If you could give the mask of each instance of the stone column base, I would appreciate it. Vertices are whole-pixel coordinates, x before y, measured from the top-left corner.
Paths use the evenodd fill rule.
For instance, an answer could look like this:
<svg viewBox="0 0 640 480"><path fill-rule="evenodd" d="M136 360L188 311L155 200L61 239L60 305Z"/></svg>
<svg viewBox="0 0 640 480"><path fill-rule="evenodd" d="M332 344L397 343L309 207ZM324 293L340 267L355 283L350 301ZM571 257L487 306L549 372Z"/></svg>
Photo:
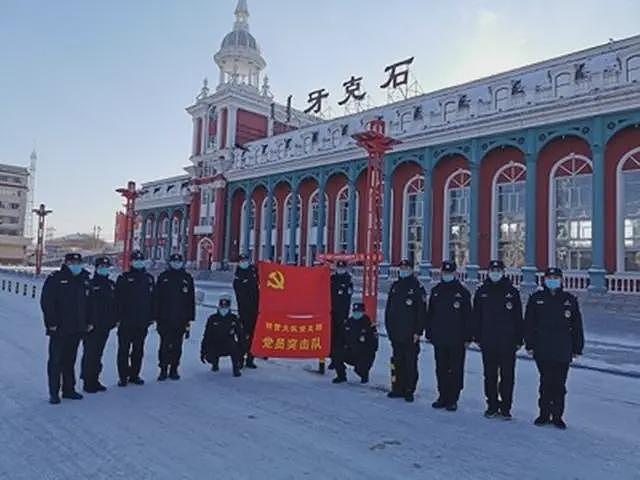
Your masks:
<svg viewBox="0 0 640 480"><path fill-rule="evenodd" d="M606 277L606 271L603 269L596 268L592 268L588 270L590 280L589 291L598 292L607 292Z"/></svg>

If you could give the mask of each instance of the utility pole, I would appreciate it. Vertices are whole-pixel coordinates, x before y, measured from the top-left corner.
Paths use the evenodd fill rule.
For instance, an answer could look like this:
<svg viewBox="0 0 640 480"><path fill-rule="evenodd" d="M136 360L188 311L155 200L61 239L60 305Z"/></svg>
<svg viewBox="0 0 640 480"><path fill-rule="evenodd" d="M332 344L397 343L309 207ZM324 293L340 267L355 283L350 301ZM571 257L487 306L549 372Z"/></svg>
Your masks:
<svg viewBox="0 0 640 480"><path fill-rule="evenodd" d="M31 210L38 216L37 242L36 249L36 259L35 272L38 276L41 272L43 255L44 245L45 218L48 214L52 213L52 210L47 210L44 204L40 204L40 208Z"/></svg>

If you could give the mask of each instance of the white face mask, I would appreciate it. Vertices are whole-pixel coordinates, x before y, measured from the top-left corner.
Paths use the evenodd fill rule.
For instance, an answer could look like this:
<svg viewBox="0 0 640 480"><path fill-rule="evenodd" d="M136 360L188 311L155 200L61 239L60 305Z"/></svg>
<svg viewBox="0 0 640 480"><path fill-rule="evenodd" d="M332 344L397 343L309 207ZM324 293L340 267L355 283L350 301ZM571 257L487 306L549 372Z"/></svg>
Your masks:
<svg viewBox="0 0 640 480"><path fill-rule="evenodd" d="M496 282L500 281L503 277L503 273L499 271L490 271L488 275L490 279L492 282Z"/></svg>

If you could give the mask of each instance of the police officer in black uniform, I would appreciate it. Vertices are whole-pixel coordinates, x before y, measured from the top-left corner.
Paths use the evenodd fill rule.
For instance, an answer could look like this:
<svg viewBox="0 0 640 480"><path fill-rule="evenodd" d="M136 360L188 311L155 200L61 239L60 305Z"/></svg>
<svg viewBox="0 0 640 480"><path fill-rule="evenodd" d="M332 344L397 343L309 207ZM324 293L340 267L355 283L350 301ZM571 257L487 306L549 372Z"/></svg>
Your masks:
<svg viewBox="0 0 640 480"><path fill-rule="evenodd" d="M528 353L533 356L540 374L539 399L540 413L534 424L540 426L552 423L558 428L566 430L566 424L563 419L566 391L566 382L570 363L582 353L584 345L584 336L582 318L577 298L573 295L564 291L562 285L563 274L560 268L548 268L545 273L544 285L542 289L532 294L527 304L525 316L525 347Z"/></svg>
<svg viewBox="0 0 640 480"><path fill-rule="evenodd" d="M159 356L159 363L160 373L157 381L164 381L168 377L175 381L180 379L178 368L182 354L183 338L190 332L191 324L195 318L195 293L193 277L186 271L183 256L179 253L175 253L170 256L168 268L157 279L155 289L155 307L158 333L160 337Z"/></svg>
<svg viewBox="0 0 640 480"><path fill-rule="evenodd" d="M418 379L418 357L420 349L419 342L420 337L424 331L426 316L426 292L424 288L415 276L412 264L407 260L402 260L399 265L399 279L393 283L389 292L385 312L385 328L392 345L392 363L394 371L392 375L392 389L387 397L394 398L404 398L408 402L413 402Z"/></svg>
<svg viewBox="0 0 640 480"><path fill-rule="evenodd" d="M505 419L511 419L511 408L513 395L516 355L516 351L523 346L524 327L522 305L519 292L508 277L504 275L504 263L499 260L492 260L489 265L487 279L476 291L473 304L474 340L481 349L484 369L484 385L487 404L486 417L490 418L500 415Z"/></svg>
<svg viewBox="0 0 640 480"><path fill-rule="evenodd" d="M257 368L251 350L251 346L257 320L259 301L259 290L258 273L256 267L252 265L246 255L240 255L239 262L235 274L233 285L234 290L238 307L239 318L243 326L242 351L242 357L240 361L241 366L246 365L246 367L252 369ZM246 354L246 364L244 361Z"/></svg>
<svg viewBox="0 0 640 480"><path fill-rule="evenodd" d="M83 274L83 264L81 255L77 253L70 253L65 256L65 261L59 270L48 276L44 283L40 301L43 314L46 333L49 337L49 357L47 367L49 390L49 403L60 404L61 376L62 378L62 398L78 400L84 397L75 391L75 365L78 347L81 340L92 328L89 312L89 299L90 289L88 280Z"/></svg>
<svg viewBox="0 0 640 480"><path fill-rule="evenodd" d="M345 322L349 316L353 291L353 284L351 275L348 271L346 262L340 259L336 264L335 272L331 276L330 280L331 296L331 312L332 328L331 351L331 363L328 369L335 369L336 365L336 355L344 342L343 327Z"/></svg>
<svg viewBox="0 0 640 480"><path fill-rule="evenodd" d="M240 365L242 354L242 337L243 339L242 323L236 315L230 311L231 301L229 296L224 295L219 300L217 312L212 315L208 318L201 345L200 359L202 363L210 363L213 372L219 371L219 358L223 356L230 356L232 361L233 375L237 377L241 376Z"/></svg>
<svg viewBox="0 0 640 480"><path fill-rule="evenodd" d="M86 335L83 342L82 373L81 377L84 382L84 392L93 393L106 391L106 387L100 383L99 376L102 370L102 355L111 330L117 325L117 318L115 296L115 283L109 278L111 263L109 257L98 257L95 261L95 270L90 282L89 310L90 322L94 329Z"/></svg>
<svg viewBox="0 0 640 480"><path fill-rule="evenodd" d="M378 335L376 327L365 313L365 304L358 302L353 304L353 311L351 316L344 322L342 337L343 341L336 349L336 353L335 368L337 376L333 379L332 383L342 383L347 381L345 363L353 366L356 373L361 379L361 383L366 384L369 380L369 372L374 362L376 353L378 349Z"/></svg>
<svg viewBox="0 0 640 480"><path fill-rule="evenodd" d="M121 274L118 278L116 284L116 300L119 319L117 365L120 379L118 385L124 388L129 383L143 386L144 382L140 375L144 350L144 345L149 326L155 321L154 300L154 277L146 271L144 255L139 250L131 253L131 267L129 271Z"/></svg>
<svg viewBox="0 0 640 480"><path fill-rule="evenodd" d="M440 409L445 408L449 411L456 411L460 393L463 387L465 354L466 348L472 340L472 314L471 295L455 276L456 266L454 262L448 261L443 261L441 272L442 280L431 290L426 327L426 337L434 346L437 379L439 395L438 399L432 404L433 408Z"/></svg>

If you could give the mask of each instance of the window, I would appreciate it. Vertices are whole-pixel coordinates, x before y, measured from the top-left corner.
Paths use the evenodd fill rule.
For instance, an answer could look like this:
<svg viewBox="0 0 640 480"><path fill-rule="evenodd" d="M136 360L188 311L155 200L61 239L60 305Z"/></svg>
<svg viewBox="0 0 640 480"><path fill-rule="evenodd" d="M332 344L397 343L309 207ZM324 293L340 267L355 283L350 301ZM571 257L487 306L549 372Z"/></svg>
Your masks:
<svg viewBox="0 0 640 480"><path fill-rule="evenodd" d="M10 206L11 209L15 210L20 208L20 204L16 203L11 203Z"/></svg>
<svg viewBox="0 0 640 480"><path fill-rule="evenodd" d="M510 94L510 90L505 87L497 90L495 94L495 109L499 111L503 110L507 108L509 104Z"/></svg>
<svg viewBox="0 0 640 480"><path fill-rule="evenodd" d="M318 229L320 222L320 204L318 200L318 189L312 195L309 202L307 237L307 253L306 255L307 265L313 265L318 249L317 241ZM325 208L322 243L326 249L327 239L327 226L328 204L328 198L325 192L324 200L325 202L324 210Z"/></svg>
<svg viewBox="0 0 640 480"><path fill-rule="evenodd" d="M240 238L239 244L240 246L240 253L246 254L252 259L255 248L255 226L256 204L253 198L250 202L248 210L246 207L246 201L243 202L241 211ZM245 242L246 235L245 228L245 215L248 215L248 246Z"/></svg>
<svg viewBox="0 0 640 480"><path fill-rule="evenodd" d="M450 176L445 187L446 224L445 235L445 258L455 261L459 267L464 267L468 263L469 257L469 239L470 211L469 207L470 199L470 187L471 179L470 172L463 170L459 170Z"/></svg>
<svg viewBox="0 0 640 480"><path fill-rule="evenodd" d="M554 168L551 180L552 184L551 195L555 237L555 253L549 257L555 261L556 266L568 270L586 270L590 268L592 263L592 169L589 159L573 155L568 158L559 162Z"/></svg>
<svg viewBox="0 0 640 480"><path fill-rule="evenodd" d="M403 245L403 257L407 259L414 264L419 263L422 257L423 239L423 218L424 212L423 208L424 186L424 181L423 177L415 177L405 186L404 199L404 222L405 228L403 236L404 240Z"/></svg>
<svg viewBox="0 0 640 480"><path fill-rule="evenodd" d="M164 216L161 221L159 230L158 235L158 237L165 239L168 237L169 233L169 228L170 222L168 217Z"/></svg>
<svg viewBox="0 0 640 480"><path fill-rule="evenodd" d="M172 232L172 236L174 239L180 236L180 228L181 220L180 216L176 215L175 215L172 220L171 231Z"/></svg>
<svg viewBox="0 0 640 480"><path fill-rule="evenodd" d="M555 83L555 97L566 97L570 95L571 91L571 75L568 73L563 73L556 76Z"/></svg>
<svg viewBox="0 0 640 480"><path fill-rule="evenodd" d="M335 221L334 246L334 251L337 253L347 252L349 244L348 228L349 220L349 186L344 186L339 192L336 200ZM357 216L358 216L359 198L357 190L355 194L356 201L354 233L354 246L357 252L358 227Z"/></svg>
<svg viewBox="0 0 640 480"><path fill-rule="evenodd" d="M215 196L213 190L209 188L203 188L201 191L200 220L200 225L213 225L214 221L215 213Z"/></svg>
<svg viewBox="0 0 640 480"><path fill-rule="evenodd" d="M274 195L271 205L271 216L272 224L270 244L266 258L275 260L275 252L277 237L278 208L277 200ZM259 258L263 260L264 254L264 248L266 244L267 220L267 210L268 198L264 198L261 209L262 212L261 217L261 245L262 247L259 253Z"/></svg>
<svg viewBox="0 0 640 480"><path fill-rule="evenodd" d="M153 224L154 220L153 217L148 217L145 223L145 236L147 239L152 238L153 234Z"/></svg>
<svg viewBox="0 0 640 480"><path fill-rule="evenodd" d="M628 82L640 82L640 54L632 57L627 60L627 78Z"/></svg>
<svg viewBox="0 0 640 480"><path fill-rule="evenodd" d="M293 212L292 197L290 193L285 200L284 213L284 221L283 223L285 226L283 234L284 235L283 242L283 249L282 256L285 262L289 260L289 252L290 238L292 223L292 210ZM296 230L294 234L294 250L293 255L296 265L299 261L299 256L300 252L299 247L301 235L300 215L302 200L300 195L298 193L298 199L296 203L295 215L296 221Z"/></svg>
<svg viewBox="0 0 640 480"><path fill-rule="evenodd" d="M622 166L620 182L621 188L620 197L622 201L623 229L623 249L624 261L623 265L624 271L640 272L640 151L635 155L631 155Z"/></svg>
<svg viewBox="0 0 640 480"><path fill-rule="evenodd" d="M525 262L524 254L525 244L525 189L526 171L523 165L512 163L497 172L495 179L494 196L494 222L492 238L493 242L492 251L492 257L502 260L507 268L518 268L523 266Z"/></svg>

